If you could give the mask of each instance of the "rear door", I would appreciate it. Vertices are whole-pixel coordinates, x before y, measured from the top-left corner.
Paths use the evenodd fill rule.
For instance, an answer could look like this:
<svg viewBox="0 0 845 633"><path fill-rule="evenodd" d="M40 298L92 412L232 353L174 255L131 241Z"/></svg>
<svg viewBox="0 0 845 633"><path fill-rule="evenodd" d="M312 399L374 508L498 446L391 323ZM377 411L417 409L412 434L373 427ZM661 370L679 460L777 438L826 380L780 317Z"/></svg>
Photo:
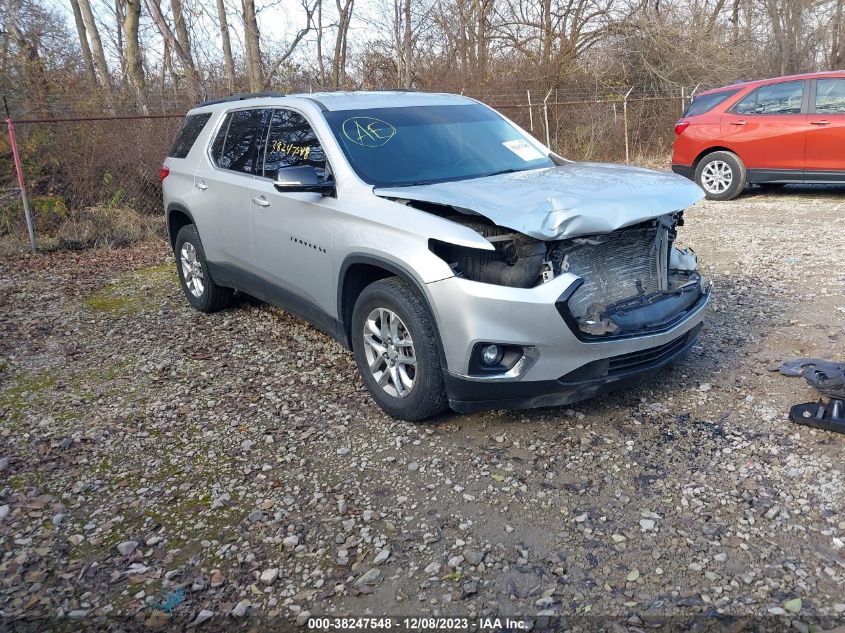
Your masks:
<svg viewBox="0 0 845 633"><path fill-rule="evenodd" d="M806 104L808 97L808 82L801 80L774 83L761 86L751 92L723 114L721 121L721 133L725 143L736 151L748 169L752 171L752 181L758 182L785 179L801 179L803 175L807 125Z"/></svg>
<svg viewBox="0 0 845 633"><path fill-rule="evenodd" d="M816 80L811 96L806 149L805 178L809 181L845 182L845 78L821 78Z"/></svg>
<svg viewBox="0 0 845 633"><path fill-rule="evenodd" d="M252 294L261 294L255 267L255 256L250 224L250 187L259 168L258 147L270 110L251 108L230 111L222 120L206 157L200 163L195 176L195 189L191 204L195 216L203 219L198 222L204 249L216 281L225 285L234 285Z"/></svg>
<svg viewBox="0 0 845 633"><path fill-rule="evenodd" d="M287 167L312 166L321 178L325 178L329 168L322 145L309 122L300 112L286 108L272 109L268 134L261 151L264 158L262 172L253 182L250 196L252 231L257 265L266 281L265 293L268 299L323 325L321 319L335 311L336 291L332 273L332 244L335 198L313 193L280 193L273 185L277 171Z"/></svg>

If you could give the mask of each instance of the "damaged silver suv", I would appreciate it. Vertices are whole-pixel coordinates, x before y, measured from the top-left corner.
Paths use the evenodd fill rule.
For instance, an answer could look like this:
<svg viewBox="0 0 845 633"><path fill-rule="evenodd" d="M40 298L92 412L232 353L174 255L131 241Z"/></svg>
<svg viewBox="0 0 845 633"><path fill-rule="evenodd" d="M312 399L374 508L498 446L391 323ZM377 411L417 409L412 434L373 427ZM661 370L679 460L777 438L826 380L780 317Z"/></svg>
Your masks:
<svg viewBox="0 0 845 633"><path fill-rule="evenodd" d="M236 96L199 105L188 114L161 173L168 229L186 299L197 309L209 313L226 306L237 289L302 316L352 350L365 385L382 410L400 419L423 420L450 407L457 411L561 405L637 383L686 354L697 338L710 290L696 271L696 255L674 246L684 209L704 196L698 186L677 175L624 166L581 163L564 160L492 108L463 96L406 92L337 92L286 96L274 94Z"/></svg>

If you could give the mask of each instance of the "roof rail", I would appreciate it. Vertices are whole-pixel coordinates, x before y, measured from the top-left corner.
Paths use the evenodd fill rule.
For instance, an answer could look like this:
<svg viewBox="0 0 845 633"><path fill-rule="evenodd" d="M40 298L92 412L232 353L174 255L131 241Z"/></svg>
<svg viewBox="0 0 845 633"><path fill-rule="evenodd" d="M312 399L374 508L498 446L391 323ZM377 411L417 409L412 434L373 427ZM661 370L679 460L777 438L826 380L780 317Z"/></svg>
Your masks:
<svg viewBox="0 0 845 633"><path fill-rule="evenodd" d="M239 101L248 99L274 97L284 97L284 93L272 92L258 92L254 93L243 93L235 94L225 97L215 99L207 100L194 107L202 107L222 103Z"/></svg>

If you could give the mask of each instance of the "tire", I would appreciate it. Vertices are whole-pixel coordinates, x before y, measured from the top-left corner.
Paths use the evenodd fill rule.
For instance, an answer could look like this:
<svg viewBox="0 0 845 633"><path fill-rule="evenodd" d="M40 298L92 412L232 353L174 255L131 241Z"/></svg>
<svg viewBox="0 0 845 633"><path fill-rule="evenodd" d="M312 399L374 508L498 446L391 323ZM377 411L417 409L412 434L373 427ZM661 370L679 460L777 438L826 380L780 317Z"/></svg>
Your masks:
<svg viewBox="0 0 845 633"><path fill-rule="evenodd" d="M444 411L448 404L433 318L413 288L397 276L373 282L361 292L353 308L351 338L355 360L366 387L377 404L390 416L406 421L421 421ZM404 362L411 354L416 363ZM376 348L384 349L384 355L377 352ZM411 379L410 387L406 379ZM376 369L370 368L372 362Z"/></svg>
<svg viewBox="0 0 845 633"><path fill-rule="evenodd" d="M192 223L181 228L177 235L174 249L179 277L183 291L190 305L199 311L206 313L216 312L230 305L233 297L233 290L216 285L210 275L203 247L198 232Z"/></svg>
<svg viewBox="0 0 845 633"><path fill-rule="evenodd" d="M730 200L739 195L746 185L746 170L744 165L737 155L727 151L717 151L704 156L697 165L695 171L695 181L705 192L707 200Z"/></svg>

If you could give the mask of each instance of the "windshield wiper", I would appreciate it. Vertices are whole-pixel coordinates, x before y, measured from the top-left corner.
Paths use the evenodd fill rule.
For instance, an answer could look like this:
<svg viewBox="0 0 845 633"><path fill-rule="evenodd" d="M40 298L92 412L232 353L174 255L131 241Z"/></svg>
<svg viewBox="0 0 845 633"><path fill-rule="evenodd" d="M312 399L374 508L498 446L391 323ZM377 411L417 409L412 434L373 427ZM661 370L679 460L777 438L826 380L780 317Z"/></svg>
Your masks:
<svg viewBox="0 0 845 633"><path fill-rule="evenodd" d="M510 168L512 169L506 169L479 176L479 178L483 178L512 173L523 171L526 171L522 169Z"/></svg>

